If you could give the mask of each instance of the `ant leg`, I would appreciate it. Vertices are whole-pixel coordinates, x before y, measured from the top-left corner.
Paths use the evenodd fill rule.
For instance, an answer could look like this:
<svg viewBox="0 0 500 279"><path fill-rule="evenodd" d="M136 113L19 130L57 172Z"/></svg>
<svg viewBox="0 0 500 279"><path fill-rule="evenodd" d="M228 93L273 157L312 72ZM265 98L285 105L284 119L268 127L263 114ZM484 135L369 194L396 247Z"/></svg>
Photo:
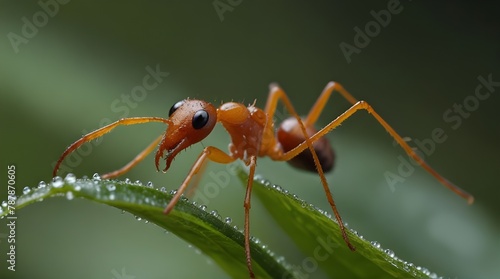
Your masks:
<svg viewBox="0 0 500 279"><path fill-rule="evenodd" d="M348 247L354 252L355 247L351 244L346 232L344 224L335 204L333 197L330 190L322 168L317 155L312 144L314 140L308 136L305 126L300 117L296 112L285 92L276 84L270 84L270 91L264 112L268 113L268 121L267 126L272 127L272 121L279 99L283 102L290 114L297 119L305 139L303 143L299 145L302 149L298 152L294 152L297 148L297 147L284 154L273 154L272 160L288 161L300 153L308 147L311 153L324 190L328 201L333 211L342 233L342 236Z"/></svg>
<svg viewBox="0 0 500 279"><path fill-rule="evenodd" d="M201 153L191 168L188 174L183 182L164 210L163 214L169 214L172 210L180 198L183 193L187 188L193 176L197 174L200 170L206 159L219 163L226 164L230 163L237 160L221 150L217 148L212 146L207 146Z"/></svg>
<svg viewBox="0 0 500 279"><path fill-rule="evenodd" d="M104 179L108 179L117 177L127 172L135 166L140 162L150 153L154 150L162 139L164 135L161 135L156 139L147 147L141 152L131 161L123 167L117 170L102 175L100 176Z"/></svg>
<svg viewBox="0 0 500 279"><path fill-rule="evenodd" d="M135 117L131 118L124 118L103 127L87 134L69 146L63 153L57 162L54 168L53 172L53 176L56 176L58 170L60 165L66 156L75 150L84 143L92 140L96 138L100 137L109 132L113 129L120 125L127 125L140 124L150 122L161 122L169 124L169 120L164 118L156 117Z"/></svg>
<svg viewBox="0 0 500 279"><path fill-rule="evenodd" d="M315 134L310 137L310 141L314 142L340 125L347 119L359 110L365 110L377 120L379 124L385 128L385 129L404 150L407 154L417 162L421 166L438 180L442 184L458 195L467 200L470 205L474 202L474 197L468 193L452 183L442 176L423 160L423 158L419 156L393 128L365 101L359 101ZM303 142L295 148L284 154L281 159L285 161L289 160L299 154L309 146L309 142Z"/></svg>
<svg viewBox="0 0 500 279"><path fill-rule="evenodd" d="M237 160L216 147L208 146L202 152L192 167L186 178L168 204L164 210L164 214L169 214L176 204L188 186L192 178L206 165L207 159L218 163L227 164ZM253 183L253 177L255 173L256 161L256 157L252 156L249 163L250 169L249 178L246 192L244 205L245 209L245 222L244 227L246 260L249 273L251 278L255 278L251 264L250 246L249 227L249 219L250 203L251 191Z"/></svg>
<svg viewBox="0 0 500 279"><path fill-rule="evenodd" d="M204 162L200 168L199 172L198 170L198 175L193 178L195 179L191 182L191 186L190 188L187 192L186 194L188 198L191 198L196 190L205 171L209 162L210 161L204 161Z"/></svg>
<svg viewBox="0 0 500 279"><path fill-rule="evenodd" d="M352 106L359 101L351 95L341 84L331 81L325 87L323 91L314 104L311 108L305 120L304 121L304 125L308 127L309 126L314 124L323 110L331 95L334 91L339 92Z"/></svg>
<svg viewBox="0 0 500 279"><path fill-rule="evenodd" d="M255 278L252 268L251 256L250 251L250 218L251 198L251 194L253 182L256 166L256 156L253 156L250 158L249 169L250 167L244 203L245 213L244 229L245 247L246 259L248 270L249 270L250 278Z"/></svg>

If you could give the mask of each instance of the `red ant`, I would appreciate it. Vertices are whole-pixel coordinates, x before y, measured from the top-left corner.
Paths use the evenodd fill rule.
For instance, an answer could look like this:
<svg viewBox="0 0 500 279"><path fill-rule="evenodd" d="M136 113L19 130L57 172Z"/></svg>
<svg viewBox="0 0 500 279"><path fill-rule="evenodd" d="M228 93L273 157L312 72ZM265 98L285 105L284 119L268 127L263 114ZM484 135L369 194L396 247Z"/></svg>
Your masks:
<svg viewBox="0 0 500 279"><path fill-rule="evenodd" d="M123 118L86 135L68 147L58 160L53 172L54 177L61 163L66 156L84 143L104 135L119 125L129 125L150 122L162 122L168 125L166 132L157 139L121 169L102 175L103 178L113 178L125 173L141 161L158 146L154 162L158 171L160 158L167 160L163 172L167 171L174 157L182 150L202 140L210 134L217 122L221 123L230 135L229 154L213 146L204 147L182 184L164 210L164 214L170 213L187 188L192 178L201 170L207 160L227 164L239 159L249 167L249 178L247 184L244 205L245 214L244 229L246 261L250 277L254 278L251 261L249 234L249 217L251 202L252 183L255 172L257 157L267 156L276 161L287 161L295 167L318 173L325 193L347 245L353 252L356 248L350 243L341 217L337 209L324 174L333 168L334 154L328 141L324 136L334 129L359 110L365 110L376 119L405 151L413 159L445 186L471 203L475 200L472 196L443 177L427 164L383 118L379 116L367 102L357 100L338 83L329 82L305 119L300 118L284 91L276 84L271 84L265 109L256 108L254 104L247 106L234 102L224 103L218 108L207 102L201 100L187 99L175 103L170 110L168 119L157 117L143 117ZM318 131L313 127L333 91L339 92L352 106L334 120ZM275 132L273 117L280 99L292 117L285 120Z"/></svg>

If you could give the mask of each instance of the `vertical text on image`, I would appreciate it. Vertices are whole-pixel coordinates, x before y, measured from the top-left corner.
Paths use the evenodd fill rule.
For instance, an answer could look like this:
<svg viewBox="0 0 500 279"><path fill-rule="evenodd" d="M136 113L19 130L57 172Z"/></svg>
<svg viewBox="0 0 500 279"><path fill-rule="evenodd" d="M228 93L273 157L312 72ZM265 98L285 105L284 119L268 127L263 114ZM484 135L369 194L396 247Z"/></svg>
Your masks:
<svg viewBox="0 0 500 279"><path fill-rule="evenodd" d="M7 254L8 270L15 271L16 263L16 223L17 217L15 214L16 192L16 166L12 164L7 166L7 183L8 187L7 192L8 196L6 208L7 214L6 218L8 222L7 224L8 232L8 237L7 241L9 245ZM1 205L4 206L4 204Z"/></svg>

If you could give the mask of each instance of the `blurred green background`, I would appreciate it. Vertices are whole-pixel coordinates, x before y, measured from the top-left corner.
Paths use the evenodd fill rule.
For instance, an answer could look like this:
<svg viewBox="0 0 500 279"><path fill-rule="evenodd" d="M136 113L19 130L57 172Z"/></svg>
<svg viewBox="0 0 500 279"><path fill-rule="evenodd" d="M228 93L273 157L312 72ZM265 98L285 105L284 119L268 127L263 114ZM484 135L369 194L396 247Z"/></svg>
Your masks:
<svg viewBox="0 0 500 279"><path fill-rule="evenodd" d="M497 176L500 165L499 127L495 111L499 104L499 87L454 129L443 117L444 113L474 94L479 75L500 81L500 50L498 10L492 3L401 1L399 12L357 53L351 55L349 64L339 46L343 42L354 46L355 27L363 28L375 18L369 13L387 9L388 1L317 1L308 3L304 1L232 1L233 7L222 1L131 1L123 2L77 1L49 6L52 15L48 15L37 1L0 1L0 35L1 165L4 172L0 189L0 200L6 200L7 165L16 165L17 191L51 179L52 166L65 148L83 134L122 117L145 116L166 117L172 104L186 97L206 99L216 104L232 100L264 106L269 83L278 82L286 90L298 111L305 114L328 81L340 81L355 97L368 101L401 135L421 140L430 138L434 128L442 128L448 137L426 160L438 171L474 195L477 201L471 206L443 187L422 169L417 169L405 181L390 188L384 176L385 171L397 172L401 150L371 116L361 111L328 136L337 152L336 170L327 176L344 221L367 239L379 241L384 248L390 248L400 257L444 276L456 278L494 278L500 275L499 181ZM113 208L85 201L60 198L39 203L17 212L16 241L16 273L6 270L6 220L0 221L0 278L119 278L126 274L135 278L222 278L227 277L215 264L175 236ZM81 161L66 162L77 176L108 172L124 165L166 128L160 124L121 127L103 138L98 145L90 144L82 149ZM156 173L152 155L125 176L132 180L151 181L158 187L177 188L202 147L212 145L226 149L228 137L220 127L209 138L179 155L168 173ZM259 159L257 172L308 201L326 209L328 205L316 175L296 170L286 164ZM306 256L300 252L254 198L252 212L252 233L293 264L300 265ZM237 226L242 226L244 190L237 178L231 176L231 184L207 202L208 209L217 209L222 216L231 216ZM126 101L148 73L147 66L171 73L138 100ZM318 122L324 125L349 107L347 102L335 95ZM211 164L200 184L200 190L213 179L207 174L225 171L226 166ZM36 31L25 28L28 38L22 34L27 21L40 24ZM213 3L230 7L219 15ZM310 278L321 278L319 270Z"/></svg>

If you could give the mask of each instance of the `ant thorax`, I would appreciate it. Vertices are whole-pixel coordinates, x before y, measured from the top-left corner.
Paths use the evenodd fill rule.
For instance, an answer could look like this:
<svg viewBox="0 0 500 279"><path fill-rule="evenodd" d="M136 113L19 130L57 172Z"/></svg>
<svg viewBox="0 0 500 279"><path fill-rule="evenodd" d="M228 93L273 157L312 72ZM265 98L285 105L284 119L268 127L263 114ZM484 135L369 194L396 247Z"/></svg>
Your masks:
<svg viewBox="0 0 500 279"><path fill-rule="evenodd" d="M222 105L218 111L218 119L228 132L231 138L231 142L229 145L229 151L232 157L240 159L247 163L251 156L258 156L260 147L261 145L263 132L266 125L267 117L265 113L260 109L252 105L246 107L240 103L229 102Z"/></svg>

